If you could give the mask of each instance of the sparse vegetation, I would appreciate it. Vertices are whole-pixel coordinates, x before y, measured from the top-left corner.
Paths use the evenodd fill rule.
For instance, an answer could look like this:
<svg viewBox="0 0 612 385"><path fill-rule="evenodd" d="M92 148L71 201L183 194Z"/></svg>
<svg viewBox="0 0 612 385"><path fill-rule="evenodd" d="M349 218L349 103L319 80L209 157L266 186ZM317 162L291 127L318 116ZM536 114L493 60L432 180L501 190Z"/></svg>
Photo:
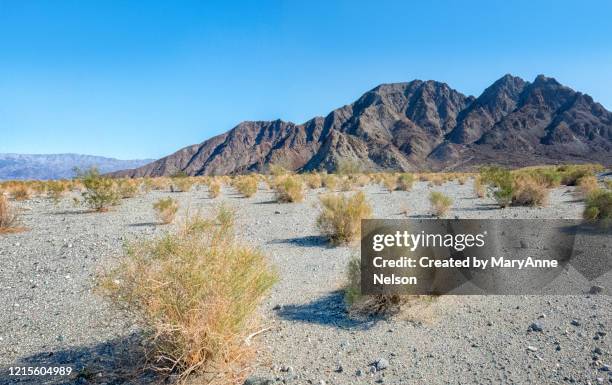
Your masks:
<svg viewBox="0 0 612 385"><path fill-rule="evenodd" d="M4 194L0 192L0 233L15 232L20 230L19 225L19 221L18 216L16 212L10 205Z"/></svg>
<svg viewBox="0 0 612 385"><path fill-rule="evenodd" d="M488 186L489 192L501 207L507 207L512 203L513 187L513 178L510 171L497 167L488 167L482 169L480 175L481 181Z"/></svg>
<svg viewBox="0 0 612 385"><path fill-rule="evenodd" d="M335 175L331 174L324 174L322 177L322 186L329 190L330 191L335 191L338 185L338 179Z"/></svg>
<svg viewBox="0 0 612 385"><path fill-rule="evenodd" d="M397 180L397 190L404 191L409 191L411 190L414 183L415 179L413 174L405 173L401 173Z"/></svg>
<svg viewBox="0 0 612 385"><path fill-rule="evenodd" d="M385 175L382 181L383 184L386 189L391 193L397 189L397 183L398 177L394 174L387 174L389 175Z"/></svg>
<svg viewBox="0 0 612 385"><path fill-rule="evenodd" d="M191 374L197 374L204 383L213 382L226 384L243 382L256 351L245 340L255 329L255 309L263 297L276 281L276 276L265 257L260 251L236 242L226 210L213 218L190 217L176 234L167 234L160 238L132 243L128 248L124 259L117 268L103 275L100 280L99 289L113 301L138 317L149 339L147 355L150 365L159 370L177 373L183 381Z"/></svg>
<svg viewBox="0 0 612 385"><path fill-rule="evenodd" d="M236 179L234 183L234 187L243 195L248 198L253 196L257 192L258 186L258 180L256 176L241 176Z"/></svg>
<svg viewBox="0 0 612 385"><path fill-rule="evenodd" d="M100 175L97 169L93 168L87 171L77 173L79 181L82 183L85 190L82 194L84 201L88 206L96 211L100 212L108 210L109 207L118 203L119 197L112 179Z"/></svg>
<svg viewBox="0 0 612 385"><path fill-rule="evenodd" d="M361 163L355 159L346 158L348 159L343 159L338 162L336 169L336 173L340 175L346 175L348 176L360 173L362 169Z"/></svg>
<svg viewBox="0 0 612 385"><path fill-rule="evenodd" d="M513 184L512 203L513 205L524 206L542 206L547 205L549 193L547 182L529 176L517 175L514 180Z"/></svg>
<svg viewBox="0 0 612 385"><path fill-rule="evenodd" d="M221 191L221 184L219 181L215 180L211 180L208 185L209 193L210 198L215 198L219 196Z"/></svg>
<svg viewBox="0 0 612 385"><path fill-rule="evenodd" d="M601 221L605 224L608 225L612 219L612 191L599 189L590 193L587 198L585 204L585 208L582 216L587 220L594 221Z"/></svg>
<svg viewBox="0 0 612 385"><path fill-rule="evenodd" d="M274 182L274 188L276 195L277 200L282 203L286 203L299 202L303 201L304 197L304 191L302 181L298 177L291 175L277 176Z"/></svg>
<svg viewBox="0 0 612 385"><path fill-rule="evenodd" d="M317 189L321 187L322 185L322 179L319 173L309 173L304 175L304 180L307 186L311 189Z"/></svg>
<svg viewBox="0 0 612 385"><path fill-rule="evenodd" d="M134 197L137 195L139 186L135 180L131 179L121 179L117 181L117 188L120 198L125 199Z"/></svg>
<svg viewBox="0 0 612 385"><path fill-rule="evenodd" d="M599 188L596 176L588 176L584 176L578 179L577 183L578 190L580 194L584 197L588 196Z"/></svg>
<svg viewBox="0 0 612 385"><path fill-rule="evenodd" d="M61 200L65 194L68 190L67 184L63 181L49 181L47 184L47 194L50 199L57 205Z"/></svg>
<svg viewBox="0 0 612 385"><path fill-rule="evenodd" d="M473 188L475 193L478 198L484 198L486 195L486 186L483 182L481 176L480 175L476 177L475 176Z"/></svg>
<svg viewBox="0 0 612 385"><path fill-rule="evenodd" d="M178 202L172 198L168 197L166 198L162 198L155 202L153 206L155 210L158 217L163 224L168 224L173 222L177 212L179 208Z"/></svg>
<svg viewBox="0 0 612 385"><path fill-rule="evenodd" d="M170 186L172 192L186 192L190 191L194 183L194 181L188 176L181 174L172 177L172 180Z"/></svg>
<svg viewBox="0 0 612 385"><path fill-rule="evenodd" d="M429 199L433 214L437 217L443 217L449 210L453 202L451 198L447 196L440 192L434 191L430 193Z"/></svg>
<svg viewBox="0 0 612 385"><path fill-rule="evenodd" d="M335 244L348 243L359 238L360 234L360 227L361 219L368 218L372 215L372 209L368 202L363 192L358 192L351 196L343 195L325 195L320 198L321 212L317 220L317 225L321 232Z"/></svg>
<svg viewBox="0 0 612 385"><path fill-rule="evenodd" d="M31 192L30 187L25 184L18 184L12 189L12 193L13 199L20 201L22 200L26 200L30 199L31 195Z"/></svg>

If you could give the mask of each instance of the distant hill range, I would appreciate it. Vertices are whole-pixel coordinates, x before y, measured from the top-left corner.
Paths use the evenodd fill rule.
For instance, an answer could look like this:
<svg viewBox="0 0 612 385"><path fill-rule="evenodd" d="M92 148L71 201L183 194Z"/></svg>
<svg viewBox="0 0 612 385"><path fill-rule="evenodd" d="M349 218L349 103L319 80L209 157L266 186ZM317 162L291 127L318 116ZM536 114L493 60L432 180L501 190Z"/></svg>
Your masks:
<svg viewBox="0 0 612 385"><path fill-rule="evenodd" d="M497 164L512 167L540 164L595 162L610 166L612 156L612 114L589 96L562 85L554 79L540 75L532 83L511 75L506 75L489 86L479 97L467 96L440 82L415 80L405 83L383 84L367 92L353 103L334 110L325 117L316 117L302 124L280 121L244 121L228 132L180 150L173 154L139 168L117 172L115 176L162 176L182 172L193 175L230 174L265 170L269 164L277 164L296 171L323 170L334 171L342 159L350 159L361 164L364 170L463 170L486 164Z"/></svg>
<svg viewBox="0 0 612 385"><path fill-rule="evenodd" d="M71 178L75 176L73 170L76 166L80 169L87 169L93 167L97 167L101 172L105 173L128 168L134 168L142 166L153 160L121 160L90 155L68 154L35 155L31 154L0 154L0 180L19 179L37 179L41 180Z"/></svg>

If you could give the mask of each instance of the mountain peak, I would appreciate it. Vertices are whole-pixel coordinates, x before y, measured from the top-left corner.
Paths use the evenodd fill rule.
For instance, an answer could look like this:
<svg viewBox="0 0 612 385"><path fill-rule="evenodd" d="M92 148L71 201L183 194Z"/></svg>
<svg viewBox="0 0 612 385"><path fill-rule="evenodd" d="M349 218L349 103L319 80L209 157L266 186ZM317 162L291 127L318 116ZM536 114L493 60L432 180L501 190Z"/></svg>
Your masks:
<svg viewBox="0 0 612 385"><path fill-rule="evenodd" d="M467 168L490 163L499 163L511 166L567 162L599 162L607 165L612 164L612 114L598 104L551 78L540 75L531 83L507 73L489 86L476 98L466 96L445 83L433 80L381 84L366 92L354 102L334 110L323 118L314 118L301 125L279 120L264 122L244 122L235 127L241 128L186 148L144 167L114 174L120 176L150 176L165 175L172 170L182 170L190 175L230 174L264 170L268 164L279 164L296 171L323 169L333 171L340 160L347 158L358 159L364 168L373 170L390 169L407 171Z"/></svg>

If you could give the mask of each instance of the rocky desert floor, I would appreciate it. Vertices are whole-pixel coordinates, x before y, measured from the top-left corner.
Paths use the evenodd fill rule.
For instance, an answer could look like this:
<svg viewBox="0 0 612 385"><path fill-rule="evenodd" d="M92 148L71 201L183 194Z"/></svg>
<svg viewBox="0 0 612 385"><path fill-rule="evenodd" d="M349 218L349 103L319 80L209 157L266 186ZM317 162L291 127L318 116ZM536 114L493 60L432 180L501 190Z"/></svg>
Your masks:
<svg viewBox="0 0 612 385"><path fill-rule="evenodd" d="M318 196L324 189L309 191L303 204L276 204L273 193L262 187L253 198L243 198L227 187L218 199L210 199L204 186L187 193L154 192L121 201L121 205L106 213L92 213L74 206L68 197L57 206L43 198L18 203L27 232L0 236L0 383L154 383L159 377L138 371L139 359L129 354L139 342L137 325L127 315L112 307L93 290L96 273L118 262L127 241L171 231L173 225L157 225L151 203L163 196L174 196L181 204L180 218L186 211L207 213L222 201L234 207L238 214L237 235L265 252L277 268L281 279L260 307L262 328L270 328L255 337L259 354L251 383L340 384L585 384L612 383L610 329L612 322L612 299L607 295L551 296L445 296L417 303L390 319L355 320L347 316L341 294L348 260L359 251L350 247L329 247L316 228ZM454 198L450 217L469 218L580 218L583 207L568 187L554 189L547 208L495 208L490 200L475 198L470 181L463 186L453 182L434 187L419 181L410 192L388 192L375 184L364 188L377 218L405 218L404 209L408 208L408 217L429 216L428 192L434 189ZM70 377L8 377L10 366L59 366L71 366L74 370ZM527 331L534 321L543 329L539 332Z"/></svg>

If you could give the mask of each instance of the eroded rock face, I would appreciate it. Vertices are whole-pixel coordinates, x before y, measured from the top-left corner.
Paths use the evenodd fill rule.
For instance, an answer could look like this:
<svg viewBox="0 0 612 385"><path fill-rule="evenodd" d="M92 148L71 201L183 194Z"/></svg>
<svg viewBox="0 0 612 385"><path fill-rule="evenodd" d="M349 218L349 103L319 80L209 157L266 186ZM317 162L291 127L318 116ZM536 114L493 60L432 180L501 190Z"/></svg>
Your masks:
<svg viewBox="0 0 612 385"><path fill-rule="evenodd" d="M539 76L531 83L510 75L505 75L485 90L478 98L468 97L440 82L415 80L407 83L383 84L367 92L356 101L333 111L325 117L316 117L302 124L280 121L249 121L241 123L229 131L199 144L187 147L169 156L137 169L120 171L113 175L134 177L170 175L182 171L190 175L230 174L264 170L269 164L278 164L293 170L334 170L342 159L352 159L361 163L365 170L443 170L470 169L482 164L496 163L508 166L523 166L542 163L597 162L607 165L612 164L612 113L586 95L559 84L555 79Z"/></svg>

